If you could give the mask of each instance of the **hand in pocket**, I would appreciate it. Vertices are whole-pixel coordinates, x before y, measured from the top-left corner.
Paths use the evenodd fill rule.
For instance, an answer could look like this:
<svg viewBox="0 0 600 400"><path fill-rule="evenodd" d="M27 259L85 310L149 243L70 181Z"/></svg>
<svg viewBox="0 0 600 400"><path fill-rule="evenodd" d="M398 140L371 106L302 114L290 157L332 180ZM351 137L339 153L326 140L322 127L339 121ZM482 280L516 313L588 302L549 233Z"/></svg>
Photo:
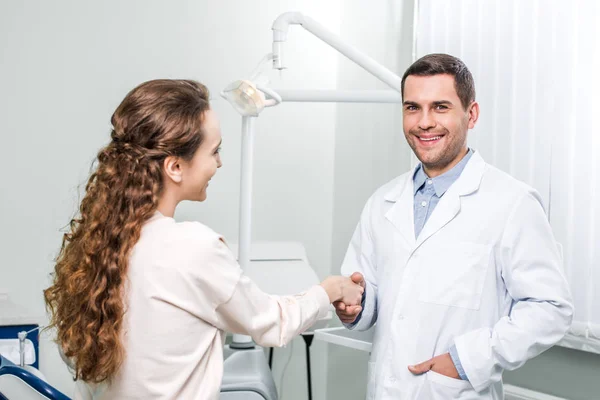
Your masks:
<svg viewBox="0 0 600 400"><path fill-rule="evenodd" d="M412 374L419 375L425 373L431 370L439 374L452 378L456 379L460 379L460 377L452 359L449 353L444 354L440 355L419 364L412 366L407 367Z"/></svg>

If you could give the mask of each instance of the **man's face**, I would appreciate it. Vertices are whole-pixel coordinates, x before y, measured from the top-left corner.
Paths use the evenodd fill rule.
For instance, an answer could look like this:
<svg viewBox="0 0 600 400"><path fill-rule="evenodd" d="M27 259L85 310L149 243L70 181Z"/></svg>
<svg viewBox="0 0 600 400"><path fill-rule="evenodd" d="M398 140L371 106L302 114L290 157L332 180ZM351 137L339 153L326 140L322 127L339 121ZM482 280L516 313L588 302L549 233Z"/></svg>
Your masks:
<svg viewBox="0 0 600 400"><path fill-rule="evenodd" d="M405 79L403 109L403 129L407 141L417 157L422 163L427 174L431 177L440 175L452 168L467 152L467 130L473 128L477 120L479 110L478 105L474 101L465 111L454 87L454 77L447 74L440 74L431 76L418 76L410 75Z"/></svg>

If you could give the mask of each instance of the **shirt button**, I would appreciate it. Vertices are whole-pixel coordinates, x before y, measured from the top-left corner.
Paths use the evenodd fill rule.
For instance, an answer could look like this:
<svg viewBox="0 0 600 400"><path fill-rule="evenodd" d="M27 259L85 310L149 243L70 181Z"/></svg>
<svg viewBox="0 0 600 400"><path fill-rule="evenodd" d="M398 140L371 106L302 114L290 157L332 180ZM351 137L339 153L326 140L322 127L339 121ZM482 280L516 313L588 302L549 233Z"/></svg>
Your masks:
<svg viewBox="0 0 600 400"><path fill-rule="evenodd" d="M432 184L432 180L427 180L427 184L430 185Z"/></svg>
<svg viewBox="0 0 600 400"><path fill-rule="evenodd" d="M391 376L390 375L389 380L391 383L395 383L396 382L396 378L393 376Z"/></svg>
<svg viewBox="0 0 600 400"><path fill-rule="evenodd" d="M397 319L398 317L398 320L403 320L404 318L404 316L402 315L398 315Z"/></svg>
<svg viewBox="0 0 600 400"><path fill-rule="evenodd" d="M421 206L425 207L427 204L427 202L426 201L422 201L421 204Z"/></svg>

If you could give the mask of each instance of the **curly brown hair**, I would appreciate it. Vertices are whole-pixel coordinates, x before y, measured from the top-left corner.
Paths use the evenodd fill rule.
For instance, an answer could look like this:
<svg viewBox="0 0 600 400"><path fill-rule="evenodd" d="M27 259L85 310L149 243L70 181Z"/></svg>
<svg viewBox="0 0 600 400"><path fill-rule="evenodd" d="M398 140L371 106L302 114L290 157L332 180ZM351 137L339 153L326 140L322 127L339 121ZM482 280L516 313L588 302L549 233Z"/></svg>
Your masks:
<svg viewBox="0 0 600 400"><path fill-rule="evenodd" d="M75 378L94 383L110 380L117 372L126 354L121 339L124 315L126 311L125 286L130 252L140 237L143 224L155 213L163 186L162 167L167 156L174 156L189 161L202 142L202 125L204 113L209 109L209 92L203 84L189 80L154 80L142 84L129 92L112 116L111 142L99 152L76 217L71 220L68 233L64 234L61 248L56 261L52 285L43 292L50 317L50 328L57 328L57 341L64 353L74 364Z"/></svg>

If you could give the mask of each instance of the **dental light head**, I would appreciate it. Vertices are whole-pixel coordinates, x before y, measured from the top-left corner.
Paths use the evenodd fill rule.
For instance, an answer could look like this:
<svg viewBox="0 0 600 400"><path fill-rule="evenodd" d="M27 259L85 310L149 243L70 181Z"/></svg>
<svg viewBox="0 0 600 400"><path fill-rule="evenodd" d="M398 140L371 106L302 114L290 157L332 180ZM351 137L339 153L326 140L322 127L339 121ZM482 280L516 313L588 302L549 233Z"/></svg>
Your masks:
<svg viewBox="0 0 600 400"><path fill-rule="evenodd" d="M247 80L238 80L233 82L223 90L222 95L226 100L228 100L235 110L243 116L258 116L265 106L265 96L256 88L255 84Z"/></svg>
<svg viewBox="0 0 600 400"><path fill-rule="evenodd" d="M250 79L237 80L228 85L221 93L221 96L227 100L240 115L247 117L257 117L262 111L266 107L277 105L282 101L280 96L274 91L266 87L268 83L268 78L263 73L265 68L273 58L272 52L264 57L251 75Z"/></svg>

